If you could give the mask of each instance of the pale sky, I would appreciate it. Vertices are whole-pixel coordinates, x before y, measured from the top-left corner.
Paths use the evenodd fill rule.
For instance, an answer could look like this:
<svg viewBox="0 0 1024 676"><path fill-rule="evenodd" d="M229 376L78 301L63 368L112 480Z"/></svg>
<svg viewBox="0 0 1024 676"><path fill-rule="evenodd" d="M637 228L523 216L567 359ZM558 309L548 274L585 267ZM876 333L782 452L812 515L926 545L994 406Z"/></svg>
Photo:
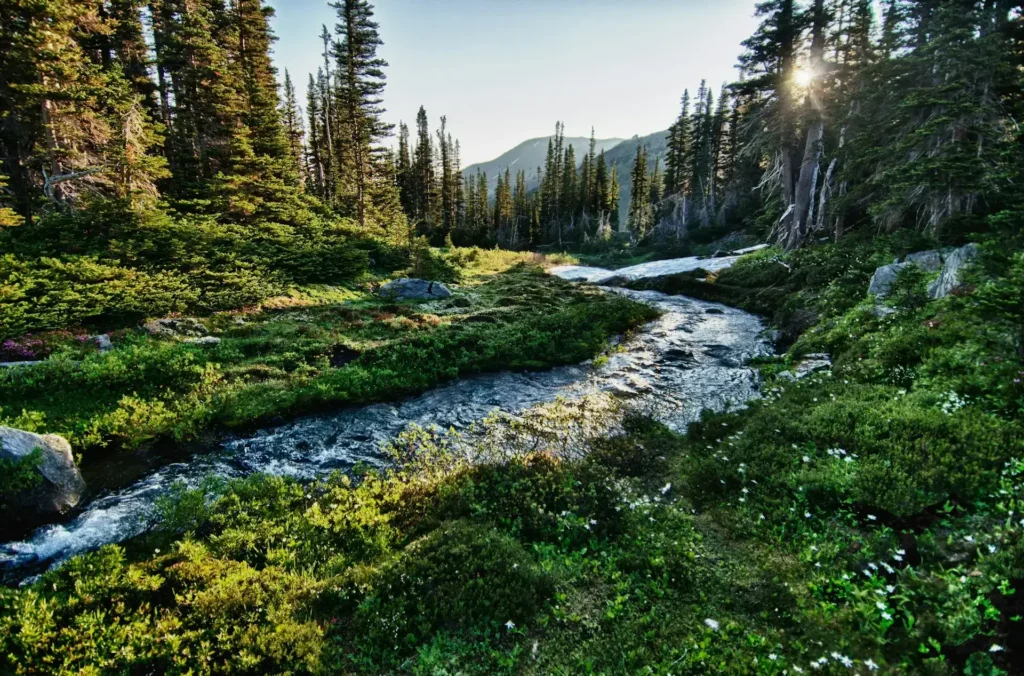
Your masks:
<svg viewBox="0 0 1024 676"><path fill-rule="evenodd" d="M461 141L463 166L492 159L526 139L551 135L557 120L565 122L567 136L588 136L593 125L599 138L640 136L666 129L678 114L680 97L685 87L695 91L703 77L717 90L723 82L735 79L739 43L753 32L755 0L380 0L373 2L384 45L379 54L389 62L384 100L388 122L403 120L412 128L419 105L425 105L433 133L441 115L446 115L451 133ZM321 62L320 25L325 22L332 31L336 16L325 0L268 0L278 13L272 25L279 39L275 46L275 60L282 75L288 68L304 105L307 77Z"/></svg>

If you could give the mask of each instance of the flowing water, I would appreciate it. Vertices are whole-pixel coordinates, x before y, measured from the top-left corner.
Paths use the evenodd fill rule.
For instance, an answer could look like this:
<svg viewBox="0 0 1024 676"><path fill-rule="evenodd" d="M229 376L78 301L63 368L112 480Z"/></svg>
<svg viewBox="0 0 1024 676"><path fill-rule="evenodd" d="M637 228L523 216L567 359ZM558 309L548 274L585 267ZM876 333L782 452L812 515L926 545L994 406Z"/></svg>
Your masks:
<svg viewBox="0 0 1024 676"><path fill-rule="evenodd" d="M464 428L498 409L512 414L561 396L572 398L602 392L656 402L661 419L680 432L706 408L719 410L740 404L758 395L757 373L745 365L752 357L771 353L759 318L737 309L680 296L668 296L657 292L608 289L660 308L665 313L634 336L599 367L586 363L537 372L506 372L468 377L400 402L347 408L334 413L306 417L247 436L226 439L217 450L157 469L127 487L102 494L90 501L68 522L43 526L23 541L0 544L0 568L27 573L85 551L135 536L153 524L157 499L177 482L196 487L205 476L238 477L259 472L309 479L332 471L349 469L357 463L384 465L380 446L410 425ZM599 280L618 275L633 279L702 268L722 269L735 259L686 259L657 262L616 271L566 266L551 271L567 279Z"/></svg>

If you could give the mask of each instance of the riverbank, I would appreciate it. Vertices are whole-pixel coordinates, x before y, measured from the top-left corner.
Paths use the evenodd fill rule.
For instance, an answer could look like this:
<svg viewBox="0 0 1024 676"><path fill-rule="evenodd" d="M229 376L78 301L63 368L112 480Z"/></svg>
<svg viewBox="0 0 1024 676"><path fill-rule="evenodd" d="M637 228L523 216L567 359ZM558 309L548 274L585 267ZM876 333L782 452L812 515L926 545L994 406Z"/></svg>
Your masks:
<svg viewBox="0 0 1024 676"><path fill-rule="evenodd" d="M1020 670L1020 587L1024 578L1021 407L1020 335L1024 258L987 248L971 291L932 302L922 301L923 280L908 279L889 303L894 312L876 315L855 270L871 267L878 250L825 246L793 254L765 253L756 266L781 267L805 281L777 307L802 307L815 315L786 357L761 361L765 398L742 409L706 415L683 437L636 410L603 413L597 408L556 404L510 425L502 422L482 441L414 432L394 446L403 471L326 479L313 486L262 476L181 494L165 503L163 527L142 539L74 559L23 591L0 591L0 650L14 671L74 671L91 665L109 671L244 668L262 672L666 673L1015 673ZM834 369L795 381L787 372L809 352L830 352ZM460 462L468 444L483 462Z"/></svg>

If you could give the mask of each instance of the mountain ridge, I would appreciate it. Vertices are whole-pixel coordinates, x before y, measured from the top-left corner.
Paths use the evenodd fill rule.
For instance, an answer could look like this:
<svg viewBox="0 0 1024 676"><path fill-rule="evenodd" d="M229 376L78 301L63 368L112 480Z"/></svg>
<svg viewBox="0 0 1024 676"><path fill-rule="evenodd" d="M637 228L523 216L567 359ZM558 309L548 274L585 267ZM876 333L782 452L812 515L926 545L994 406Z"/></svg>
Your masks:
<svg viewBox="0 0 1024 676"><path fill-rule="evenodd" d="M468 177L480 169L487 174L489 190L493 192L499 174L504 172L507 166L513 173L525 168L526 174L527 189L532 190L539 186L538 167L544 166L547 150L547 141L554 136L529 138L489 161L472 164L463 169L463 175ZM586 137L565 137L565 144L573 147L579 164L589 147L590 138ZM606 152L628 140L614 137L595 140L596 152L600 153L602 149Z"/></svg>

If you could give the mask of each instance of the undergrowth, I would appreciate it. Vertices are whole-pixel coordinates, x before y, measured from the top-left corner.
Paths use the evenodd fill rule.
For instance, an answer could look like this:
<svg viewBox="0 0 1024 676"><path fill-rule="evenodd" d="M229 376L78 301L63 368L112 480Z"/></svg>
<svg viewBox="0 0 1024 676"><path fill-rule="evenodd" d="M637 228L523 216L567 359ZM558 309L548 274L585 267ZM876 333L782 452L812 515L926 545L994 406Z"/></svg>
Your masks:
<svg viewBox="0 0 1024 676"><path fill-rule="evenodd" d="M819 318L784 357L763 365L765 397L738 411L706 414L681 437L636 410L563 401L521 418L493 420L473 435L414 429L393 443L394 470L333 477L309 484L262 476L186 490L166 502L162 528L134 541L73 559L25 589L0 591L0 653L13 673L133 672L336 673L834 673L1010 674L1022 671L1024 447L1020 318L1024 256L989 254L971 292L930 303L897 302L891 315L876 318L864 298L865 284L823 281L807 287ZM797 381L782 376L804 353L830 351L835 369ZM807 280L816 273L803 267L842 259L841 248L781 259ZM759 254L751 266L766 265L776 253ZM860 270L869 264L851 259L844 269ZM924 281L910 279L908 299Z"/></svg>

